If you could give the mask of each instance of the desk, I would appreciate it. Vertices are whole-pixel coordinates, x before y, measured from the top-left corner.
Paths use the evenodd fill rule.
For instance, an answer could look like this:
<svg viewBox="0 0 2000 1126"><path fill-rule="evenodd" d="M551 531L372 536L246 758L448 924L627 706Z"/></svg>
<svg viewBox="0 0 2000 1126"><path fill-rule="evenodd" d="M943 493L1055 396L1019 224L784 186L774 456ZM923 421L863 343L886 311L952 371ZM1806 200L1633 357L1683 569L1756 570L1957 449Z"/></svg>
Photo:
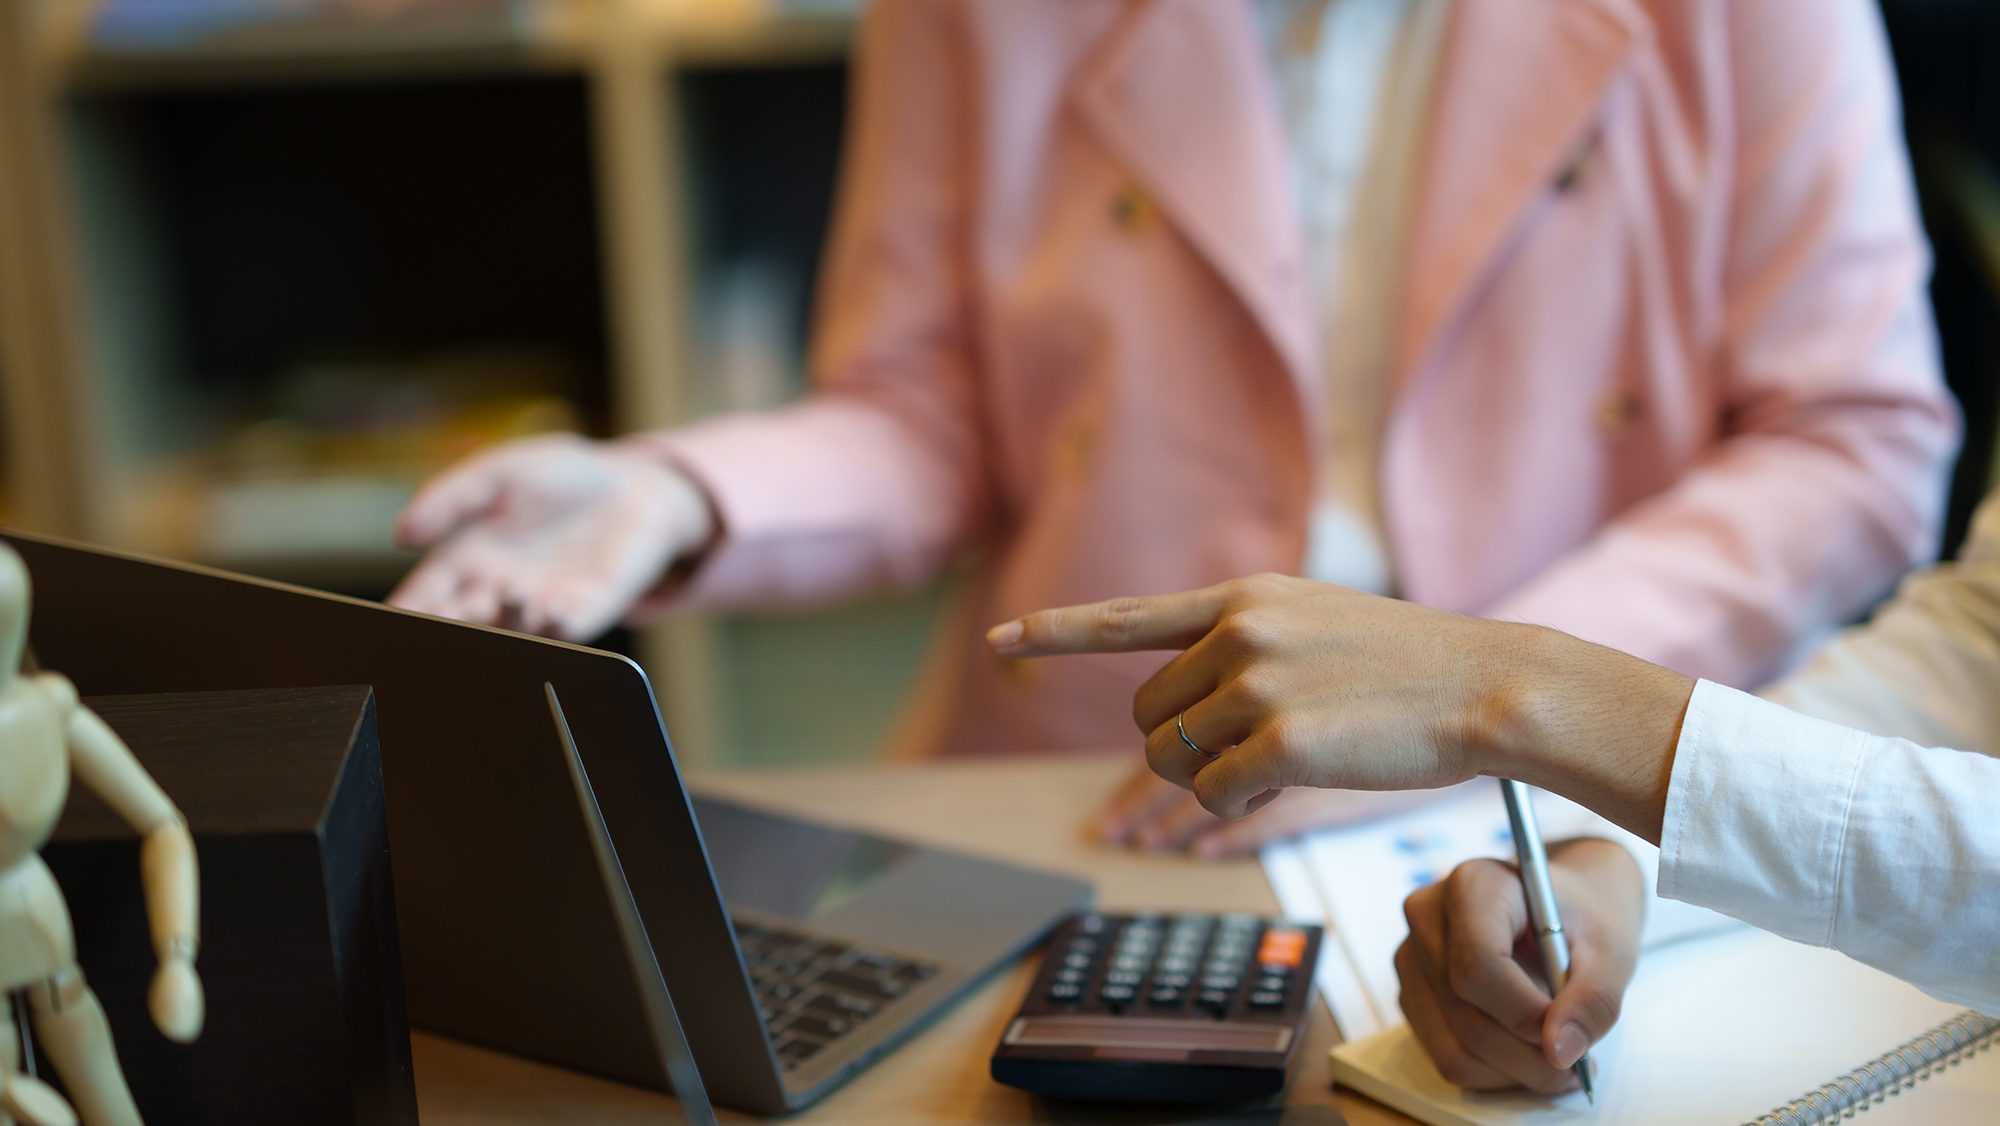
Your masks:
<svg viewBox="0 0 2000 1126"><path fill-rule="evenodd" d="M1023 758L890 766L710 771L691 780L699 791L858 828L1087 875L1098 887L1098 905L1109 910L1132 909L1274 912L1277 904L1255 861L1216 864L1106 850L1084 841L1080 827L1135 759L1124 755L1084 758ZM1001 971L926 1030L792 1121L878 1124L968 1122L1171 1122L1187 1118L1187 1109L1086 1108L1051 1103L993 1082L987 1074L988 1056L1027 985L1034 960ZM608 1126L676 1121L667 1096L419 1034L413 1043L421 1117L428 1124L591 1122ZM1337 1036L1323 1005L1315 1002L1287 1095L1291 1104L1335 1103L1355 1126L1409 1121L1377 1104L1330 1088L1325 1055ZM757 1121L748 1116L723 1112L726 1121Z"/></svg>

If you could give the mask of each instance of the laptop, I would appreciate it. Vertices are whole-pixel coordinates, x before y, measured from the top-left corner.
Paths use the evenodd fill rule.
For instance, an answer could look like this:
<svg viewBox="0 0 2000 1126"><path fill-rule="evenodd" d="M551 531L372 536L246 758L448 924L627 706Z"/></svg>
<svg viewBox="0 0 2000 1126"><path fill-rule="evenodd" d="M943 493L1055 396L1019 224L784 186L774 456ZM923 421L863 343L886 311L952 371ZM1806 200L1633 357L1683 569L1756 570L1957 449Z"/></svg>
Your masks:
<svg viewBox="0 0 2000 1126"><path fill-rule="evenodd" d="M656 1032L661 1012L676 1011L702 1084L715 1103L767 1114L803 1108L910 1036L998 967L1018 957L1091 896L1088 884L1068 876L837 828L690 794L681 777L648 681L638 665L613 653L435 618L292 586L10 532L0 533L25 558L35 588L29 638L41 666L66 674L88 695L367 683L376 693L408 1011L411 1023L468 1041L637 1084L671 1089L668 1047ZM634 956L569 767L569 746L587 779L657 973Z"/></svg>

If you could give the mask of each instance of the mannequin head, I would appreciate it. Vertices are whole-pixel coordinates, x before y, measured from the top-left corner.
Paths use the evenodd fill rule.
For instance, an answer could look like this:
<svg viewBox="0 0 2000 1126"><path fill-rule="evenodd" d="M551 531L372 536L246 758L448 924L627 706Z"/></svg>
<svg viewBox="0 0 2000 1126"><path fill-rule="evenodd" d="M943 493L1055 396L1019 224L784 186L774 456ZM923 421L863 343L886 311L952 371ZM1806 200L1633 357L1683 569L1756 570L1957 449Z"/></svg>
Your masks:
<svg viewBox="0 0 2000 1126"><path fill-rule="evenodd" d="M26 566L20 557L11 547L0 542L0 687L7 685L18 674L26 640L31 598L30 580Z"/></svg>

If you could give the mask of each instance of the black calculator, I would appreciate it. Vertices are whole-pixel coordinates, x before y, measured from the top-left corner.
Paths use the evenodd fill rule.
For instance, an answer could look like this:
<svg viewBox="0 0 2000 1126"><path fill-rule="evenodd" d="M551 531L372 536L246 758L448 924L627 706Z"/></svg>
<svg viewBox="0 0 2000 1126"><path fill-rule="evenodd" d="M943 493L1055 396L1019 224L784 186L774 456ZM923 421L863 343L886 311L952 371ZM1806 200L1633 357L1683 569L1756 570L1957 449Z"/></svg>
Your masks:
<svg viewBox="0 0 2000 1126"><path fill-rule="evenodd" d="M1282 1089L1289 1061L1301 1041L1322 928L1243 915L1072 915L1058 927L1043 965L991 1058L991 1074L1001 1083L1053 1096L1080 1099L1162 1102L1231 1102L1269 1095Z"/></svg>

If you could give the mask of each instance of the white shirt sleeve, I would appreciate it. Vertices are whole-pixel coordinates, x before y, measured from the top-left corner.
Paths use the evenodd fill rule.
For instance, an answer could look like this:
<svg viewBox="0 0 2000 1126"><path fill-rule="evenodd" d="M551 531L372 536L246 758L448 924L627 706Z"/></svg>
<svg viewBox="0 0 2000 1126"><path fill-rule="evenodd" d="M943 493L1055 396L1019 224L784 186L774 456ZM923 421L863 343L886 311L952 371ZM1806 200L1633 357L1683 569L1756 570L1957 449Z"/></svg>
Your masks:
<svg viewBox="0 0 2000 1126"><path fill-rule="evenodd" d="M2000 759L1875 736L1810 717L1704 680L1690 700L1670 777L1658 874L1659 895L1705 905L1796 941L1833 948L1912 982L1941 998L2000 1015L2000 797Z"/></svg>

